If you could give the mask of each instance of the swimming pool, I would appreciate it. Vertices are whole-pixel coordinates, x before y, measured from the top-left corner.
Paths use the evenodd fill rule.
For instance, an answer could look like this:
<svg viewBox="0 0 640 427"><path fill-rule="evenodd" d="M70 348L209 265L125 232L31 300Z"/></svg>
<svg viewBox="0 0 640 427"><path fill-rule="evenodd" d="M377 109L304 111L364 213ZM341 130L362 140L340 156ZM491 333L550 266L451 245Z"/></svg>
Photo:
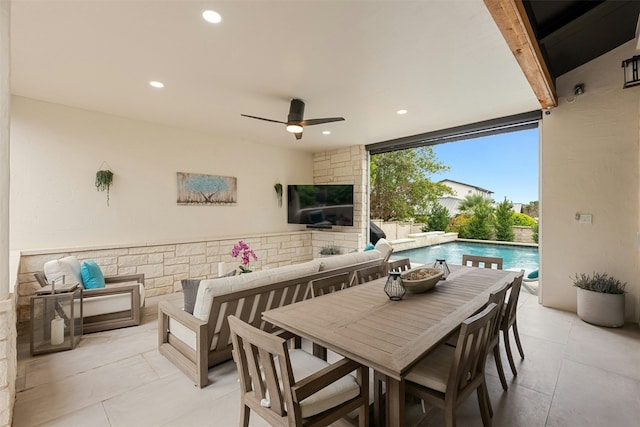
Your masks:
<svg viewBox="0 0 640 427"><path fill-rule="evenodd" d="M445 259L450 264L461 264L463 254L482 256L499 257L503 259L503 269L523 269L529 271L538 269L538 248L534 247L479 243L459 242L452 242L442 244L412 249L398 252L394 252L392 258L405 257L409 257L412 263L425 264L433 264L436 259Z"/></svg>

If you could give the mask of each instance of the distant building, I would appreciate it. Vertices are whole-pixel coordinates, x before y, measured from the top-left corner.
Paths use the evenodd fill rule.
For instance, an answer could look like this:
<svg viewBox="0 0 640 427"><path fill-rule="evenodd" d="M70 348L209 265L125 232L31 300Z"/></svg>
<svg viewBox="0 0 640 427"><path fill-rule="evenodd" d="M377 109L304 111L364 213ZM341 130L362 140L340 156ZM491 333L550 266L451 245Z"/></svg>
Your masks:
<svg viewBox="0 0 640 427"><path fill-rule="evenodd" d="M486 198L491 199L494 192L477 186L467 184L457 181L446 179L438 182L449 186L452 190L453 194L438 198L438 203L444 207L449 211L451 217L454 217L461 213L460 209L458 208L463 199L468 195L481 195Z"/></svg>
<svg viewBox="0 0 640 427"><path fill-rule="evenodd" d="M448 186L453 190L452 197L459 199L463 199L468 195L473 195L477 194L481 195L486 198L491 198L494 192L480 187L463 183L462 182L447 179L439 181L439 182Z"/></svg>

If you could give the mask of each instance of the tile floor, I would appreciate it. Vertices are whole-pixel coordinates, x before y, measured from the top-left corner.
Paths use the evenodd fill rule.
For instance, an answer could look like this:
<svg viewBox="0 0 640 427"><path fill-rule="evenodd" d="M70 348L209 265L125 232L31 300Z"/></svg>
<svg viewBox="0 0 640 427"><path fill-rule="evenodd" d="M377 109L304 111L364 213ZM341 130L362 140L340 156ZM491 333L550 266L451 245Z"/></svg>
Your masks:
<svg viewBox="0 0 640 427"><path fill-rule="evenodd" d="M158 353L156 331L158 297L148 299L143 326L86 335L75 350L30 358L28 336L19 339L17 392L13 425L17 427L34 426L219 426L238 426L239 394L235 365L231 361L209 370L210 385L199 390L176 368ZM598 328L580 321L574 314L542 307L537 302L537 298L523 291L521 295L518 320L526 359L517 361L518 376L513 378L506 364L509 391L503 393L492 358L487 363L488 384L495 413L493 426L547 426L551 427L588 426L634 427L640 425L640 329L636 323L617 329ZM411 420L421 426L444 426L443 412L430 408L423 417L419 404L411 403L408 409ZM457 411L458 426L482 426L475 396L471 396ZM255 415L250 426L266 426L265 422ZM181 300L181 293L169 297Z"/></svg>

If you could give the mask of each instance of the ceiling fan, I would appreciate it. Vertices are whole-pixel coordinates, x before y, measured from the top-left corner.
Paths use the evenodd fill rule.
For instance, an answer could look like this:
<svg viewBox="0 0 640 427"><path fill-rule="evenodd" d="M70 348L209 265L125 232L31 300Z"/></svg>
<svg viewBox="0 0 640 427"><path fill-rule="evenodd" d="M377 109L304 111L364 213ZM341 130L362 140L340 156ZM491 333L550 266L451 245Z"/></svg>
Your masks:
<svg viewBox="0 0 640 427"><path fill-rule="evenodd" d="M305 120L303 116L304 116L305 103L299 99L292 99L291 102L288 117L286 122L249 115L241 114L241 116L277 123L285 124L287 131L294 134L297 140L301 140L304 126L308 126L322 124L346 120L342 117L322 118Z"/></svg>

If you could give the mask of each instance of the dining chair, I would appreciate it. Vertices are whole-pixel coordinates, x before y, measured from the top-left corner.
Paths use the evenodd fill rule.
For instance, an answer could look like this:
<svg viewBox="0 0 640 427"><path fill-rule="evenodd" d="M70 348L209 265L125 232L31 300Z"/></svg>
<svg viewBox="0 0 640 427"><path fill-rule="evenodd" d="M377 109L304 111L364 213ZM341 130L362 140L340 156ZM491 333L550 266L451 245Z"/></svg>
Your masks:
<svg viewBox="0 0 640 427"><path fill-rule="evenodd" d="M489 340L487 347L487 354L493 352L496 367L502 387L506 391L508 388L502 362L500 350L500 329L503 317L505 298L508 290L511 286L511 283L506 283L497 290L491 293L488 302L496 304L497 308L497 313L492 322ZM488 392L487 390L487 404L490 416L493 416L493 411Z"/></svg>
<svg viewBox="0 0 640 427"><path fill-rule="evenodd" d="M399 271L403 272L411 269L411 265L410 260L409 258L400 258L402 259L392 260L394 261L389 261L387 265L388 271Z"/></svg>
<svg viewBox="0 0 640 427"><path fill-rule="evenodd" d="M514 376L517 376L517 372L511 349L509 335L509 330L513 328L513 333L519 353L522 359L525 358L519 335L517 325L517 306L523 278L524 274L524 269L520 273L512 283L508 301L505 307L502 322L500 328L503 333L503 338L507 355L512 372Z"/></svg>
<svg viewBox="0 0 640 427"><path fill-rule="evenodd" d="M483 267L485 268L492 269L495 265L495 269L503 269L503 259L498 257L494 257L478 256L473 255L463 254L462 263L463 266Z"/></svg>
<svg viewBox="0 0 640 427"><path fill-rule="evenodd" d="M240 380L241 408L240 425L245 427L249 425L251 411L255 412L271 425L278 426L329 426L357 409L358 415L358 426L363 427L368 426L368 384L369 380L368 368L346 358L331 365L299 349L288 349L284 339L256 328L231 315L228 320L230 326L233 349L233 357L236 363ZM350 375L355 370L356 376Z"/></svg>
<svg viewBox="0 0 640 427"><path fill-rule="evenodd" d="M329 276L323 278L317 279L311 281L311 289L313 297L319 296L341 290L349 287L350 279L350 272L345 272L345 273Z"/></svg>
<svg viewBox="0 0 640 427"><path fill-rule="evenodd" d="M317 297L344 289L350 287L351 279L351 275L348 271L344 273L335 275L313 280L311 282L311 287L312 297ZM312 343L313 355L323 360L327 360L327 348L314 342Z"/></svg>
<svg viewBox="0 0 640 427"><path fill-rule="evenodd" d="M431 352L409 371L406 377L405 389L407 393L413 395L434 406L444 409L446 426L455 426L455 410L471 393L476 392L484 426L491 426L490 404L485 379L485 366L488 344L490 339L493 322L498 313L498 306L494 303L489 303L486 308L462 322L456 347L441 345Z"/></svg>
<svg viewBox="0 0 640 427"><path fill-rule="evenodd" d="M386 276L386 267L384 262L382 264L375 266L363 268L355 271L356 284L362 284Z"/></svg>

